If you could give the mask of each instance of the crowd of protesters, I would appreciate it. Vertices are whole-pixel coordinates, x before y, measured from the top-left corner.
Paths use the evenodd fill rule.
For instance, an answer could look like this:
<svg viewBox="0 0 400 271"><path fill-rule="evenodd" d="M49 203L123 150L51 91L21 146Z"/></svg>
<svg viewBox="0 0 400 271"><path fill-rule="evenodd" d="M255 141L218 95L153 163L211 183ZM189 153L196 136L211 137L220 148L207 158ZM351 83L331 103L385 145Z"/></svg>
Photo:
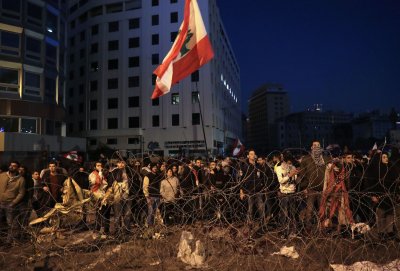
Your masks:
<svg viewBox="0 0 400 271"><path fill-rule="evenodd" d="M370 151L368 157L347 151L337 156L325 153L318 141L313 141L308 155L297 155L289 151L276 152L268 156L257 156L254 150L248 150L245 157L239 158L223 157L207 161L201 158L159 159L148 157L141 159L119 159L113 163L102 160L93 162L91 170L79 166L66 169L52 160L46 169L30 171L15 160L0 172L0 222L5 244L24 237L33 212L37 217L42 217L59 203L64 204L90 198L89 204L94 210L94 217L90 219L88 207L83 208L84 212L80 226L99 235L122 237L130 236L135 227L153 227L158 224L168 225L190 224L198 221L223 224L230 223L240 223L252 226L257 224L267 230L278 230L284 239L301 234L310 234L316 230L323 234L345 234L354 223L364 223L374 228L381 239L398 239L397 230L399 197L400 159L398 150L393 148L390 154L379 150Z"/></svg>

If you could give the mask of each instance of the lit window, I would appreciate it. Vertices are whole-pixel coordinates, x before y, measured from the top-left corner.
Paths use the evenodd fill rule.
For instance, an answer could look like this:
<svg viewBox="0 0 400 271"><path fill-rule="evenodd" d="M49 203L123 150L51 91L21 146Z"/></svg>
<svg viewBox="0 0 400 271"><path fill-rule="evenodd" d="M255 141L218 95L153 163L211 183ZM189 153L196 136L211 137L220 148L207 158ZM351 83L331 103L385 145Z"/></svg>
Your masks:
<svg viewBox="0 0 400 271"><path fill-rule="evenodd" d="M179 94L180 93L173 93L171 96L171 104L175 105L179 104L180 99Z"/></svg>

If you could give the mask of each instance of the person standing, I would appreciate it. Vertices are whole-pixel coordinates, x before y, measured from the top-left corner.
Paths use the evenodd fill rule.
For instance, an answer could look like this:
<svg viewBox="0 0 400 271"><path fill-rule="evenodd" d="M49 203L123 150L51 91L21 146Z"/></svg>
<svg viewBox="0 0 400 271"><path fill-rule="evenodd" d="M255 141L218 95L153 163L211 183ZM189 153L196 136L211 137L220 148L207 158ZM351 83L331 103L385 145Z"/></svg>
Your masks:
<svg viewBox="0 0 400 271"><path fill-rule="evenodd" d="M168 225L174 223L176 219L176 210L177 200L181 197L183 193L180 187L179 180L176 176L174 176L171 167L167 171L167 175L165 179L161 181L160 190L160 194L162 198L161 211L163 218L165 224Z"/></svg>
<svg viewBox="0 0 400 271"><path fill-rule="evenodd" d="M105 189L107 186L107 181L104 177L103 172L103 167L102 163L98 161L99 162L95 162L95 166L93 171L89 175L90 190L92 198L94 202L95 208L95 231L99 232L103 226L104 233L109 234L109 227L105 227L104 219L105 215L107 208L102 206L102 201L105 195Z"/></svg>
<svg viewBox="0 0 400 271"><path fill-rule="evenodd" d="M261 171L256 163L256 154L254 150L249 150L246 162L242 166L240 170L241 181L240 198L241 200L245 200L247 197L247 204L248 208L247 211L247 221L252 223L253 219L253 208L255 204L260 218L264 223L265 217L265 204L263 196L265 186L262 182L261 175Z"/></svg>
<svg viewBox="0 0 400 271"><path fill-rule="evenodd" d="M297 225L296 216L296 199L295 195L296 189L296 181L299 170L293 165L294 159L291 155L285 154L282 161L276 168L276 173L278 178L279 184L279 196L281 212L281 223L285 228L283 237L286 238L291 234L296 234L296 223Z"/></svg>
<svg viewBox="0 0 400 271"><path fill-rule="evenodd" d="M151 172L144 177L143 184L143 191L148 205L147 224L149 226L153 226L155 218L156 212L160 203L160 189L161 181L163 176L159 174L159 169L156 163L151 163L150 168Z"/></svg>
<svg viewBox="0 0 400 271"><path fill-rule="evenodd" d="M0 223L5 217L8 228L7 237L7 243L12 243L13 239L17 236L19 231L18 222L16 218L17 216L18 209L17 205L22 201L25 194L25 179L19 173L20 162L14 161L10 163L8 172L1 173L0 176Z"/></svg>

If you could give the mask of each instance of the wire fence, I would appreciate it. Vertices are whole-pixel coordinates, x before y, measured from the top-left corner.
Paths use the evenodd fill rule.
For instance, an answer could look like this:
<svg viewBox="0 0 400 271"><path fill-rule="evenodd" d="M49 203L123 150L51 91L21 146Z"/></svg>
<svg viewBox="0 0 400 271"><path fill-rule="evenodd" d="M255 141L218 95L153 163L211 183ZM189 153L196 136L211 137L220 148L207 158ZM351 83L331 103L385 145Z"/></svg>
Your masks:
<svg viewBox="0 0 400 271"><path fill-rule="evenodd" d="M370 261L381 266L390 264L387 270L398 270L400 228L399 175L399 162L393 159L388 163L382 163L383 153L378 153L376 165L373 157L370 161L354 160L348 163L343 158L335 159L329 155L320 175L317 168L304 166L305 157L298 157L292 166L300 168L297 179L292 180L296 190L291 193L282 193L282 183L277 176L275 167L267 164L254 167L255 175L251 175L252 168L245 159L224 159L208 162L197 168L194 162L184 159L170 159L164 162L160 157L151 156L145 161L129 153L124 171L128 185L128 196L117 199L118 189L124 189L118 179L124 176L112 174L111 168L106 189L113 190L112 200L106 202L107 193L98 199L79 184L77 173L87 177L92 171L78 173L70 170L68 174L59 173L65 180L62 187L62 200L54 198L55 208L32 211L32 204L21 205L17 208L1 207L4 219L1 230L0 261L1 270L31 269L38 270L185 270L189 267L216 270L328 270L338 264L350 265L357 262ZM163 200L161 195L144 196L143 185L146 176L151 180L149 162L157 162L157 174L160 185L169 170L179 179L179 187L171 187L174 194L171 200ZM189 244L189 255L195 264L182 261L182 239ZM105 164L109 164L122 159L117 151ZM257 179L253 186L247 186L250 176ZM363 262L365 270L372 270L374 265ZM193 237L185 240L183 233L191 232ZM165 167L165 172L161 174L159 170ZM155 217L149 219L151 212ZM339 185L342 180L345 186Z"/></svg>

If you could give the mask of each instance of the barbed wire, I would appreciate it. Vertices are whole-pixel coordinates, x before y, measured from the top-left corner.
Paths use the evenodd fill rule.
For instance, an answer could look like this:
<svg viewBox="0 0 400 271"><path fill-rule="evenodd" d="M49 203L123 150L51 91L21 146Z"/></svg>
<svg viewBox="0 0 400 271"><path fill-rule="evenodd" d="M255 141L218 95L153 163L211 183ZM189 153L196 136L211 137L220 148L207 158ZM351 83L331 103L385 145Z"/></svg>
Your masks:
<svg viewBox="0 0 400 271"><path fill-rule="evenodd" d="M361 261L369 261L383 265L399 259L400 216L399 187L399 161L391 161L384 171L380 162L381 154L377 165L362 163L358 161L347 166L349 205L352 212L352 223L340 221L340 210L345 208L341 200L338 210L326 225L321 220L319 205L312 206L311 217L307 217L307 202L314 194L304 190L313 190L320 201L325 191L309 185L301 190L301 179L294 194L282 195L273 167L268 165L262 170L258 168L259 178L263 183L261 189L240 198L240 193L245 181L243 168L250 169L245 159L232 159L228 162L217 161L215 173L222 183L212 183L210 170L205 167L196 175L190 161L172 158L165 161L160 156L127 153L126 158L116 151L107 162L112 169L114 161L125 159L128 164L126 168L129 184L138 176L142 189L144 161L166 163L166 170L174 166L178 167L179 180L183 193L174 202L161 202L156 215L154 225L147 225L148 206L142 190L130 195L122 204L127 204L129 210L121 215L124 220L120 222L123 234L116 233L115 210L110 206L110 232L97 231L95 227L96 214L99 210L98 203L92 199L83 204L78 200L75 204L57 207L48 219L28 225L27 210L22 210L17 214L14 238L11 246L0 245L0 270L10 270L36 268L35 270L114 270L125 269L142 270L185 270L188 266L177 258L182 232L188 231L204 244L206 261L202 269L219 270L328 270L332 264L351 264ZM283 246L294 247L300 257L292 258L272 254L282 251ZM372 187L360 188L366 183L371 183L382 185L377 204L370 199L378 192ZM312 176L324 182L325 177L310 169L302 172L302 176ZM328 195L327 210L343 194L333 193ZM285 213L282 204L286 196L293 204L294 208ZM0 239L4 241L9 233L9 227L2 227ZM257 197L262 198L262 205L265 210L265 217L261 217ZM73 177L79 172L72 169L67 175L60 173L64 178ZM249 202L254 200L253 212L248 214ZM376 218L377 213L380 219L386 219L382 228ZM140 168L133 166L136 161L140 162ZM333 161L333 156L328 154L329 161ZM317 179L304 181L311 184ZM73 188L70 193L78 193ZM394 230L383 231L390 227ZM400 266L391 266L397 270ZM351 175L357 169L357 174Z"/></svg>

